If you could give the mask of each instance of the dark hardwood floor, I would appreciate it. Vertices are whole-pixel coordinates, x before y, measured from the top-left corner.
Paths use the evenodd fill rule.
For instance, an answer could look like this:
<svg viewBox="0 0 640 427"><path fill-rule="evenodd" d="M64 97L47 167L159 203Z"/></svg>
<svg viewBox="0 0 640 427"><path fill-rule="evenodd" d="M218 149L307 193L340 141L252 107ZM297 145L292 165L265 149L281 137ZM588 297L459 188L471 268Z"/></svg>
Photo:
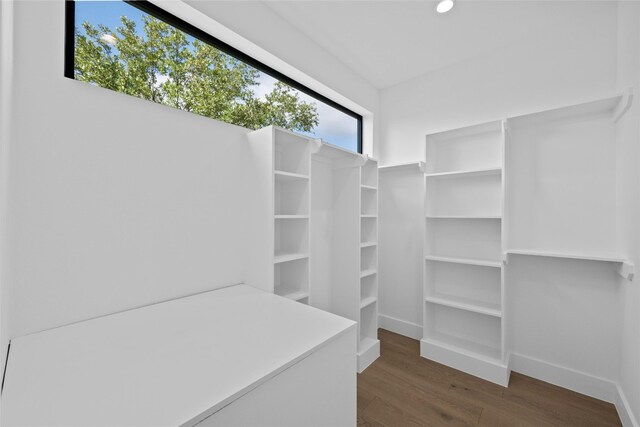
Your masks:
<svg viewBox="0 0 640 427"><path fill-rule="evenodd" d="M533 427L556 426L621 426L620 420L613 405L516 373L512 373L508 389L419 357L419 341L380 329L381 357L358 377L358 426L488 426L492 427L511 426L529 426Z"/></svg>

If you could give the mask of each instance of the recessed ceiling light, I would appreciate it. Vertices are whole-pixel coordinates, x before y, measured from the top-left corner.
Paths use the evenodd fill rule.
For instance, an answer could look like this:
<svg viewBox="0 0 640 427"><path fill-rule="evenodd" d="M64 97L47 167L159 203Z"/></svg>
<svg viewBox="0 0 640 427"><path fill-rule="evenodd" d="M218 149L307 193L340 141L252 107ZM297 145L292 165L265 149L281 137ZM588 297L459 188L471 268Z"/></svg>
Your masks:
<svg viewBox="0 0 640 427"><path fill-rule="evenodd" d="M453 8L454 4L454 0L440 0L436 8L437 12L441 13L445 13L449 11Z"/></svg>

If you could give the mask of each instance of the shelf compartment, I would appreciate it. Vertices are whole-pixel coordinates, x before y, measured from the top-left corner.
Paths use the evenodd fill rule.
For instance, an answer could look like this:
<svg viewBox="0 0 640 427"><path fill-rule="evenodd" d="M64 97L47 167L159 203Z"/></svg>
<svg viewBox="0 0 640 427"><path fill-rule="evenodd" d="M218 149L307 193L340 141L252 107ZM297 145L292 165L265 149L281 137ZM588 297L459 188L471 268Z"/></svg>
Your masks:
<svg viewBox="0 0 640 427"><path fill-rule="evenodd" d="M274 205L275 210L274 214L277 216L284 215L309 215L309 180L295 180L276 180L275 186Z"/></svg>
<svg viewBox="0 0 640 427"><path fill-rule="evenodd" d="M308 253L309 249L309 221L276 221L275 224L274 249L276 253Z"/></svg>
<svg viewBox="0 0 640 427"><path fill-rule="evenodd" d="M466 298L441 295L428 295L425 299L426 302L432 304L440 305L481 314L500 318L502 315L500 308L492 305L486 305L474 300Z"/></svg>
<svg viewBox="0 0 640 427"><path fill-rule="evenodd" d="M450 171L462 171L488 169L501 164L502 154L502 121L491 122L428 135L426 139L426 173L430 174L439 173L446 173Z"/></svg>
<svg viewBox="0 0 640 427"><path fill-rule="evenodd" d="M361 190L361 215L377 215L377 192L365 190Z"/></svg>
<svg viewBox="0 0 640 427"><path fill-rule="evenodd" d="M425 311L425 341L447 346L469 355L495 361L502 361L501 340L501 318L485 315L452 307L424 302L430 305Z"/></svg>
<svg viewBox="0 0 640 427"><path fill-rule="evenodd" d="M437 256L427 255L424 259L428 261L442 262L481 266L497 268L501 268L502 265L501 262L497 262L475 259L464 258L448 257Z"/></svg>
<svg viewBox="0 0 640 427"><path fill-rule="evenodd" d="M377 297L377 275L373 274L361 278L360 283L360 296L361 300L365 300L366 298L373 297Z"/></svg>
<svg viewBox="0 0 640 427"><path fill-rule="evenodd" d="M309 172L310 154L310 139L284 130L275 128L274 131L274 170L286 172L297 175L304 175L308 176Z"/></svg>
<svg viewBox="0 0 640 427"><path fill-rule="evenodd" d="M302 259L305 259L309 257L309 253L294 253L280 252L276 252L274 256L274 264L286 263L287 262L294 261Z"/></svg>
<svg viewBox="0 0 640 427"><path fill-rule="evenodd" d="M497 217L502 216L502 178L500 174L491 174L471 177L467 176L459 176L454 179L438 179L432 180L426 179L426 190L425 195L427 203L427 216L486 216Z"/></svg>
<svg viewBox="0 0 640 427"><path fill-rule="evenodd" d="M459 178L469 178L487 176L500 176L502 172L502 167L492 167L490 168L467 170L453 171L445 172L424 174L428 178L434 179Z"/></svg>
<svg viewBox="0 0 640 427"><path fill-rule="evenodd" d="M377 267L377 246L368 246L370 247L361 248L360 253L361 251L360 258L360 270L363 271L374 269Z"/></svg>
<svg viewBox="0 0 640 427"><path fill-rule="evenodd" d="M462 302L495 310L501 311L502 300L501 269L491 267L445 262L427 262L425 266L425 296L429 296Z"/></svg>
<svg viewBox="0 0 640 427"><path fill-rule="evenodd" d="M376 304L370 304L363 307L360 311L360 321L359 325L360 333L360 341L363 341L367 338L377 339L377 315Z"/></svg>
<svg viewBox="0 0 640 427"><path fill-rule="evenodd" d="M360 276L362 278L378 274L376 269L367 269L369 270L365 270L361 271Z"/></svg>
<svg viewBox="0 0 640 427"><path fill-rule="evenodd" d="M378 179L378 171L377 162L373 160L369 159L361 166L361 184L367 186L373 187L377 187Z"/></svg>
<svg viewBox="0 0 640 427"><path fill-rule="evenodd" d="M276 294L297 300L303 298L303 294L308 295L309 283L309 276L308 259L305 258L301 259L290 260L290 262L279 263L274 265L274 291Z"/></svg>
<svg viewBox="0 0 640 427"><path fill-rule="evenodd" d="M366 297L365 299L361 300L360 308L363 309L367 307L372 304L376 303L377 302L377 298L375 297L369 296L371 297Z"/></svg>
<svg viewBox="0 0 640 427"><path fill-rule="evenodd" d="M361 217L361 231L360 235L361 243L377 241L377 222L375 217Z"/></svg>
<svg viewBox="0 0 640 427"><path fill-rule="evenodd" d="M446 257L476 259L497 262L502 259L501 248L501 222L496 220L456 219L439 219L427 219L425 250L429 255Z"/></svg>

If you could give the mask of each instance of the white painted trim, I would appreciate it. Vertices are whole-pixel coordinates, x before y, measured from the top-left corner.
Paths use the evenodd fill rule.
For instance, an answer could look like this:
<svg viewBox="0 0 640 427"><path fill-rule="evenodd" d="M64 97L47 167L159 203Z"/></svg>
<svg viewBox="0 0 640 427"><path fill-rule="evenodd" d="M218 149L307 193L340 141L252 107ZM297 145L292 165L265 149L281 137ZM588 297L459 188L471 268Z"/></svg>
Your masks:
<svg viewBox="0 0 640 427"><path fill-rule="evenodd" d="M618 395L617 383L613 381L552 363L515 353L510 353L511 370L567 389L599 399L611 403L615 403Z"/></svg>
<svg viewBox="0 0 640 427"><path fill-rule="evenodd" d="M366 369L376 360L380 357L380 341L376 340L374 344L368 348L361 352L357 353L358 373L362 373Z"/></svg>
<svg viewBox="0 0 640 427"><path fill-rule="evenodd" d="M615 405L623 426L626 427L639 427L640 425L637 420L630 406L623 389L619 384L616 385L617 393L616 400L614 403Z"/></svg>
<svg viewBox="0 0 640 427"><path fill-rule="evenodd" d="M378 319L379 328L381 328L404 336L418 340L422 339L422 328L420 325L409 322L389 316L379 314Z"/></svg>

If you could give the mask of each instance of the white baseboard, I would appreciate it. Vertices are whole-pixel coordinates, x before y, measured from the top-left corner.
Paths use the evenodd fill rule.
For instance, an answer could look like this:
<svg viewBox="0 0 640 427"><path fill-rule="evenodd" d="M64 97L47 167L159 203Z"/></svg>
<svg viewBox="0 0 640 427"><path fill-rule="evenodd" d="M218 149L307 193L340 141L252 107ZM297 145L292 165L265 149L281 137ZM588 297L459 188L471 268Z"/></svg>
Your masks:
<svg viewBox="0 0 640 427"><path fill-rule="evenodd" d="M611 403L615 403L618 397L618 388L616 382L599 377L569 368L561 366L534 358L515 353L510 353L511 370L570 390L596 398Z"/></svg>
<svg viewBox="0 0 640 427"><path fill-rule="evenodd" d="M418 340L422 339L422 327L419 325L389 316L384 315L380 314L378 317L378 321L379 327L404 336Z"/></svg>
<svg viewBox="0 0 640 427"><path fill-rule="evenodd" d="M380 355L380 341L376 340L375 344L368 348L362 352L358 353L357 357L358 367L358 373L361 373L377 359Z"/></svg>
<svg viewBox="0 0 640 427"><path fill-rule="evenodd" d="M615 402L614 402L623 426L626 427L639 427L638 422L631 408L623 390L621 386L618 383L617 388L617 397Z"/></svg>
<svg viewBox="0 0 640 427"><path fill-rule="evenodd" d="M638 420L632 410L621 386L616 382L603 378L520 354L516 353L509 353L509 366L510 370L586 395L614 404L624 427L640 427ZM422 339L422 326L386 315L379 315L379 327L417 340Z"/></svg>

